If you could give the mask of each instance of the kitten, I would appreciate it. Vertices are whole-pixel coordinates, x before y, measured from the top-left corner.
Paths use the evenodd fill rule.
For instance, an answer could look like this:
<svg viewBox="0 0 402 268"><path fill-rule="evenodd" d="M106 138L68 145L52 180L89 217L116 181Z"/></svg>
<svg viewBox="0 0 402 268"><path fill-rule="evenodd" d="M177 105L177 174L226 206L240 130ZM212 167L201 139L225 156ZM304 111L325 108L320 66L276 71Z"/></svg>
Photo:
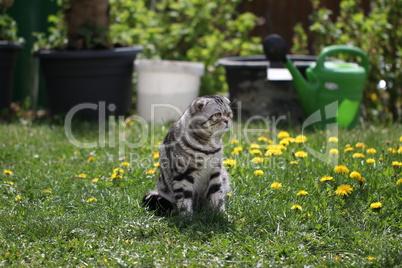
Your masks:
<svg viewBox="0 0 402 268"><path fill-rule="evenodd" d="M149 192L143 199L143 203L151 210L156 210L160 215L169 212L177 212L182 215L191 214L195 208L205 209L207 207L224 212L226 196L229 190L229 176L225 168L222 164L222 135L229 130L232 117L232 112L229 106L230 101L226 98L221 96L205 96L195 99L180 118L176 121L167 134L160 147L160 172L157 182L157 190Z"/></svg>

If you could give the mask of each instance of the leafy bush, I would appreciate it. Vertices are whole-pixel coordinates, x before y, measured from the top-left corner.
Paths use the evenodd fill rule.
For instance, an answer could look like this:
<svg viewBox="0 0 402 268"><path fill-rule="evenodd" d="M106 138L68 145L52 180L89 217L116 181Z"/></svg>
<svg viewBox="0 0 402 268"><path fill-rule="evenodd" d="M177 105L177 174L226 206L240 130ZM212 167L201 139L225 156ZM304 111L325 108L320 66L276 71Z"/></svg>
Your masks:
<svg viewBox="0 0 402 268"><path fill-rule="evenodd" d="M208 1L196 0L181 0L175 1L163 0L153 5L154 1L138 0L131 1L123 0L110 0L111 10L111 26L112 40L123 45L134 44L141 44L144 48L143 56L147 58L171 60L198 61L205 63L206 71L202 79L201 94L212 94L218 91L225 91L227 87L223 68L215 68L215 63L219 58L227 56L256 54L261 51L259 38L250 38L249 33L255 26L256 16L250 13L239 14L235 9L241 0Z"/></svg>
<svg viewBox="0 0 402 268"><path fill-rule="evenodd" d="M23 39L18 37L18 30L16 21L10 16L6 13L7 9L13 4L13 1L7 0L0 0L0 11L1 9L0 18L0 40L3 40L17 42L23 42Z"/></svg>
<svg viewBox="0 0 402 268"><path fill-rule="evenodd" d="M340 14L333 22L330 18L332 11L328 9L320 7L320 0L312 0L314 10L310 17L312 24L308 29L314 34L315 40L315 52L317 53L326 46L336 44L350 44L361 48L367 53L370 63L370 67L369 80L364 95L364 103L367 110L368 119L378 115L379 120L383 120L391 115L392 119L396 121L401 119L399 108L401 97L402 73L401 67L402 63L402 1L398 0L379 0L371 1L371 11L366 15L360 7L358 1L352 0L342 0L340 4ZM297 27L295 41L300 40L305 34L302 29ZM380 79L386 81L386 90L377 90ZM300 41L297 48L300 49Z"/></svg>

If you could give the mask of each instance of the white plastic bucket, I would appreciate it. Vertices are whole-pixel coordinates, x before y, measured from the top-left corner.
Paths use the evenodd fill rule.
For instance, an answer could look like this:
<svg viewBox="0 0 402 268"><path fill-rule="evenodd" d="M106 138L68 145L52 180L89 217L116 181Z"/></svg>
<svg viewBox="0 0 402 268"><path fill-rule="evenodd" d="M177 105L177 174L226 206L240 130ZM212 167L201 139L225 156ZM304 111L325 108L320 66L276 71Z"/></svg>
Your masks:
<svg viewBox="0 0 402 268"><path fill-rule="evenodd" d="M199 94L200 79L204 72L204 64L196 62L175 61L155 60L135 60L135 68L138 73L137 96L137 111L138 115L148 121L152 121L156 124L162 124L168 122L177 120L189 105Z"/></svg>

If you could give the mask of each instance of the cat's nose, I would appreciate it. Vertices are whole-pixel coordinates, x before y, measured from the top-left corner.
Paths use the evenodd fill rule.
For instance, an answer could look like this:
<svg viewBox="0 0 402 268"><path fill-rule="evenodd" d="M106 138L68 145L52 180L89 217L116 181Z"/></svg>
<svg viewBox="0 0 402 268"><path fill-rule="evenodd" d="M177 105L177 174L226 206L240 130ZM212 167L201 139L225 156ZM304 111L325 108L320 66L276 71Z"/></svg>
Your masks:
<svg viewBox="0 0 402 268"><path fill-rule="evenodd" d="M223 120L228 126L229 122L229 119L227 118L223 118Z"/></svg>

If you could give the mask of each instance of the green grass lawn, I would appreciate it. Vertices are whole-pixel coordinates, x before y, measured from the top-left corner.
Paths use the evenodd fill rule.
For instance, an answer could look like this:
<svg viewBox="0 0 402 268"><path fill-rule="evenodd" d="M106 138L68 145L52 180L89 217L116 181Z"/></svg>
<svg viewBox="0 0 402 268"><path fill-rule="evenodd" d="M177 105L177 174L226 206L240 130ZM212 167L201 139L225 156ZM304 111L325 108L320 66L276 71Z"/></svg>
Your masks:
<svg viewBox="0 0 402 268"><path fill-rule="evenodd" d="M115 133L100 130L96 124L78 123L71 128L76 141L89 143L102 141L92 148L78 148L66 138L64 126L50 123L31 123L23 121L0 125L0 265L44 267L59 266L180 266L203 267L228 266L272 267L285 266L295 267L309 265L315 267L332 266L379 267L402 266L402 166L402 153L401 146L402 126L398 125L387 128L372 126L361 127L351 131L339 130L337 142L323 131L303 133L307 139L304 144L292 140L285 148L267 147L271 141L278 144L277 131L260 129L256 126L244 136L243 125L236 125L233 132L225 137L225 158L236 160L225 162L232 177L232 193L228 196L227 215L200 213L189 219L157 217L143 208L140 202L144 194L155 187L158 142L162 141L169 127L158 127L153 131L142 131L137 124L125 127L126 138L120 143L118 135L123 129L118 125L108 125L106 129L116 129ZM329 152L326 148L333 148L329 159L332 164L328 164L313 156L314 152L321 153ZM350 170L345 175L333 171L336 161ZM285 129L294 138L301 134L300 128ZM330 176L334 180L320 181L324 176Z"/></svg>

